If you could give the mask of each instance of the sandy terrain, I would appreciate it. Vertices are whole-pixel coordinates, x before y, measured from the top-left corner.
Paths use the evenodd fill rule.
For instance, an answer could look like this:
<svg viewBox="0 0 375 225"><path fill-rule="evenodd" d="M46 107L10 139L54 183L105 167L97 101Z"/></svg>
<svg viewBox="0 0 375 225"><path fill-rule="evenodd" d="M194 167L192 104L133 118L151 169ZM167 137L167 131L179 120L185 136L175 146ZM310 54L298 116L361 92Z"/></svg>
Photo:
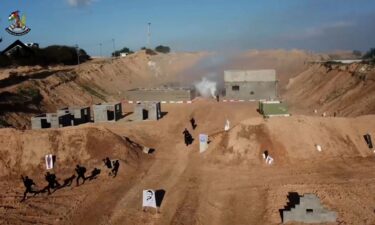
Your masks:
<svg viewBox="0 0 375 225"><path fill-rule="evenodd" d="M286 94L283 96L292 108L292 111L309 115L313 114L314 109L318 110L318 116L324 112L328 115L332 116L335 112L337 116L355 116L371 114L375 114L375 67L364 64L354 64L349 66L345 65L338 65L326 66L319 64L317 65L311 65L307 70L290 80L288 85Z"/></svg>
<svg viewBox="0 0 375 225"><path fill-rule="evenodd" d="M193 104L162 104L164 117L158 121L131 122L132 105L124 105L126 117L115 123L86 124L81 126L37 131L8 128L0 130L0 224L12 224L110 225L135 224L218 225L281 224L280 211L287 203L288 192L314 193L319 196L324 206L339 213L336 224L375 224L375 195L371 192L375 187L375 164L374 152L368 149L362 136L367 133L375 134L374 70L371 66L363 70L364 65L340 66L312 65L305 62L329 57L300 51L269 50L261 51L251 50L240 54L221 56L210 53L178 53L149 56L142 51L125 58L111 59L96 59L76 67L55 66L51 68L28 67L0 70L0 126L4 121L17 128L28 128L30 116L70 105L88 105L99 102L123 99L124 91L138 86L146 87L179 82L190 84L210 72L216 73L212 79L220 77L224 69L260 69L275 68L279 76L281 94L291 108L292 117L264 119L257 113L257 103L219 103L213 100L197 98ZM20 203L24 191L20 175L29 175L41 189L47 184L44 178L45 169L44 156L49 153L56 154L57 162L54 170L60 182L72 175L76 164L84 165L89 173L95 168L101 169L100 176L76 188L75 180L72 185L58 190L49 196L45 192ZM165 190L165 196L158 213L153 210L141 211L142 189ZM101 159L107 156L120 161L120 169L117 178L109 177ZM209 149L203 154L199 153L197 136L201 133L209 134ZM195 139L193 145L186 147L183 141L183 129L188 127ZM273 165L266 165L261 154L267 149L275 161ZM195 118L198 126L193 132L189 121L191 117ZM231 123L231 130L227 132L222 131L227 118ZM156 149L153 154L146 154L142 152L144 146ZM321 145L323 150L317 152L315 144ZM328 117L320 117L322 112L327 112ZM338 117L332 116L335 111Z"/></svg>
<svg viewBox="0 0 375 225"><path fill-rule="evenodd" d="M374 204L375 196L369 191L375 187L373 172L374 164L373 154L364 143L362 136L365 132L375 133L374 115L356 118L324 118L301 116L264 120L256 113L256 104L242 103L217 103L213 101L199 100L193 104L163 105L163 111L169 112L158 122L126 122L125 118L117 123L110 123L73 128L66 128L55 131L28 131L0 130L3 142L10 138L6 134L11 133L21 141L34 136L41 136L40 144L16 144L20 141L10 141L17 145L19 154L16 165L29 165L28 170L41 185L45 183L42 179L43 155L50 150L57 154L58 162L57 177L67 178L78 161L90 168L99 167L105 171L99 160L107 154L121 159L120 175L115 179L107 177L106 172L102 173L99 178L79 187L65 188L57 191L50 196L42 195L29 199L23 204L18 203L23 188L19 181L12 179L1 182L0 218L1 224L193 224L281 224L279 210L286 205L288 192L296 191L301 194L309 192L316 193L321 199L325 206L340 213L336 224L375 224ZM199 154L197 141L187 148L183 143L182 132L185 127L192 130L188 121L192 115L196 119L198 126L192 133L196 140L199 133L209 133L211 142L207 152ZM143 213L141 206L141 191L148 188L163 189L166 193L158 215L153 209ZM126 142L124 135L143 146L153 147L157 151L152 155L145 155L137 148ZM270 166L265 165L260 154L267 148L276 162ZM222 131L226 117L232 122L232 128L227 134ZM317 152L313 144L321 144L323 152ZM95 145L90 144L90 132L94 137ZM74 144L76 135L82 143ZM12 169L14 176L22 171ZM11 154L0 154L12 158ZM33 157L27 155L32 153Z"/></svg>

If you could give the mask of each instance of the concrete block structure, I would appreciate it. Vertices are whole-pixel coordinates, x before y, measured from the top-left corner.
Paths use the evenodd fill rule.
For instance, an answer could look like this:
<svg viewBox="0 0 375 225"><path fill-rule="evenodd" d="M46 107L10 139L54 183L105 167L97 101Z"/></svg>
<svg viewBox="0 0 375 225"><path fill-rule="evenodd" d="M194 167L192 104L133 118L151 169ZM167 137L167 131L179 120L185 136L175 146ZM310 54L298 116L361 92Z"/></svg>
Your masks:
<svg viewBox="0 0 375 225"><path fill-rule="evenodd" d="M167 88L163 87L161 88L149 88L151 89L141 88L133 89L126 92L126 98L128 101L135 102L145 102L149 101L154 102L171 103L186 102L193 100L195 97L195 90L191 88Z"/></svg>
<svg viewBox="0 0 375 225"><path fill-rule="evenodd" d="M70 114L73 122L73 125L77 125L90 122L91 120L91 114L90 107L84 107L70 106L72 107L68 107L58 110L57 113L58 115L65 114Z"/></svg>
<svg viewBox="0 0 375 225"><path fill-rule="evenodd" d="M94 120L95 124L97 122L103 122L116 121L122 118L122 104L119 102L115 102L113 103L104 103L93 105Z"/></svg>
<svg viewBox="0 0 375 225"><path fill-rule="evenodd" d="M276 70L229 70L224 72L225 94L225 99L230 100L269 100L277 98L277 89Z"/></svg>
<svg viewBox="0 0 375 225"><path fill-rule="evenodd" d="M137 103L134 107L134 114L135 120L139 121L146 120L159 120L161 117L161 106L160 102L143 102L141 103Z"/></svg>
<svg viewBox="0 0 375 225"><path fill-rule="evenodd" d="M299 201L296 205L291 206L289 210L283 210L283 223L286 223L292 221L306 223L317 223L336 222L337 217L337 213L326 209L321 205L320 200L315 194L306 194L299 197Z"/></svg>
<svg viewBox="0 0 375 225"><path fill-rule="evenodd" d="M38 129L53 128L57 128L61 127L70 126L72 125L71 115L68 113L59 113L61 114L53 113L47 113L45 114L38 115L36 116L31 118L31 125L32 129Z"/></svg>

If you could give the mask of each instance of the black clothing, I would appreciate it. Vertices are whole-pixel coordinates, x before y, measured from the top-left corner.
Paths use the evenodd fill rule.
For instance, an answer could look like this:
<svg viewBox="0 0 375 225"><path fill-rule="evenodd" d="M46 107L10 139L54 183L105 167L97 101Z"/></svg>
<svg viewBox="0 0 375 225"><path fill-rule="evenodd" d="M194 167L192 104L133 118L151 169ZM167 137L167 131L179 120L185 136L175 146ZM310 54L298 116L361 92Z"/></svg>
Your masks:
<svg viewBox="0 0 375 225"><path fill-rule="evenodd" d="M109 169L113 168L112 167L112 162L111 161L108 157L105 159L103 159L103 163L104 162L106 167Z"/></svg>
<svg viewBox="0 0 375 225"><path fill-rule="evenodd" d="M114 177L116 177L118 172L119 168L120 165L118 160L116 160L113 164L113 166L112 173Z"/></svg>
<svg viewBox="0 0 375 225"><path fill-rule="evenodd" d="M82 167L78 165L77 166L75 170L78 176L77 175L76 182L77 187L79 184L79 179L82 178L83 182L82 184L84 184L86 179L85 175L86 169L85 167Z"/></svg>
<svg viewBox="0 0 375 225"><path fill-rule="evenodd" d="M26 198L27 193L33 193L34 195L34 196L38 193L32 189L32 186L35 185L34 181L32 179L28 178L28 176L25 177L21 176L22 179L25 187L26 189L24 193L23 198L21 201L24 201Z"/></svg>

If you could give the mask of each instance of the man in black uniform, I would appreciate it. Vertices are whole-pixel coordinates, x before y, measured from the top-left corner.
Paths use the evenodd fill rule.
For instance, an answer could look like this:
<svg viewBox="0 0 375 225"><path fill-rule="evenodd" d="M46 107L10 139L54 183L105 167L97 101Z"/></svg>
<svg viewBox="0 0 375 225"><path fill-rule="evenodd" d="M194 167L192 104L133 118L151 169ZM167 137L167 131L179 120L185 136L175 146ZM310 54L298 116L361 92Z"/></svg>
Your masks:
<svg viewBox="0 0 375 225"><path fill-rule="evenodd" d="M119 160L117 160L113 163L113 167L112 172L113 177L116 177L119 169L120 163L119 165Z"/></svg>
<svg viewBox="0 0 375 225"><path fill-rule="evenodd" d="M105 157L107 158L103 159L103 161L105 165L108 169L111 169L112 167L112 163L110 159L108 158L110 157Z"/></svg>
<svg viewBox="0 0 375 225"><path fill-rule="evenodd" d="M22 198L21 202L25 200L26 200L27 196L26 198L27 193L33 193L35 197L35 195L39 192L33 190L32 186L35 185L34 181L27 176L25 177L21 176L22 179L25 187L26 189L24 193L23 200Z"/></svg>
<svg viewBox="0 0 375 225"><path fill-rule="evenodd" d="M187 129L185 127L185 130L183 132L184 136L184 140L186 145L187 146L192 143L193 140L191 135Z"/></svg>
<svg viewBox="0 0 375 225"><path fill-rule="evenodd" d="M194 131L197 126L195 122L195 120L193 117L190 121L190 122L192 126L192 128Z"/></svg>
<svg viewBox="0 0 375 225"><path fill-rule="evenodd" d="M83 183L81 184L84 184L86 179L85 176L86 168L82 166L78 165L76 165L76 169L75 170L78 176L77 175L76 181L76 185L79 186L79 179L81 178L83 179Z"/></svg>
<svg viewBox="0 0 375 225"><path fill-rule="evenodd" d="M50 189L55 189L61 186L56 179L56 175L54 174L50 174L52 173L47 172L45 176L45 178L48 183L48 185L44 188L42 192L44 192L46 189L48 192L48 194L52 194L51 193Z"/></svg>

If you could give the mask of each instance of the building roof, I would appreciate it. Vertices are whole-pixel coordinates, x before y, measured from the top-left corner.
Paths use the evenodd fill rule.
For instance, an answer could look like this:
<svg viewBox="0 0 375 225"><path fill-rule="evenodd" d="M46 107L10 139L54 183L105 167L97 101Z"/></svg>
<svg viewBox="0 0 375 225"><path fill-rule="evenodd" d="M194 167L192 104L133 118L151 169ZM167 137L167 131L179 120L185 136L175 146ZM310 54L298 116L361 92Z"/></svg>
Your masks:
<svg viewBox="0 0 375 225"><path fill-rule="evenodd" d="M1 54L5 54L10 51L11 51L15 48L20 48L25 50L29 52L32 52L31 48L29 47L19 40L16 40L16 41L7 47L7 48L3 50Z"/></svg>
<svg viewBox="0 0 375 225"><path fill-rule="evenodd" d="M269 70L230 70L224 71L224 81L227 82L271 82L276 81L276 71L271 69Z"/></svg>

